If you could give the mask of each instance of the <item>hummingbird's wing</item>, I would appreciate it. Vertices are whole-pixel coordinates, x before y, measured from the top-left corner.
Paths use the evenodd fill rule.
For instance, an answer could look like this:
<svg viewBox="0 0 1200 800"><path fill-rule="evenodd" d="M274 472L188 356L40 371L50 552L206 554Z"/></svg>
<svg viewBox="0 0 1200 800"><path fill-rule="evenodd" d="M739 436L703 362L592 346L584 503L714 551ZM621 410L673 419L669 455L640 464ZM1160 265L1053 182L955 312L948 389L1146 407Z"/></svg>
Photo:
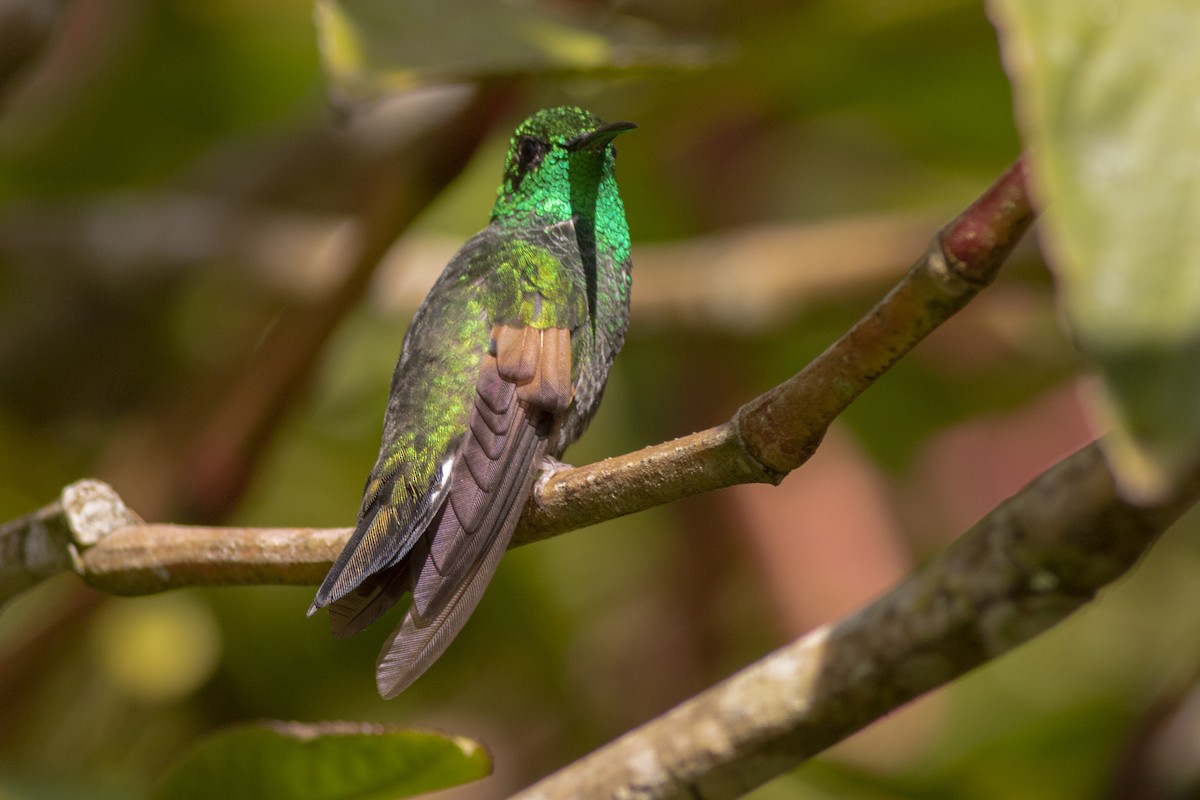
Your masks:
<svg viewBox="0 0 1200 800"><path fill-rule="evenodd" d="M410 587L407 555L427 531L449 495L451 469L465 431L475 389L478 365L487 351L491 327L476 298L484 291L473 271L483 273L484 264L476 265L481 236L474 238L455 256L430 292L409 327L392 382L379 457L365 485L356 528L323 581L308 613L329 605L329 622L335 635L346 636L361 631L391 607Z"/></svg>
<svg viewBox="0 0 1200 800"><path fill-rule="evenodd" d="M359 525L327 576L309 610L309 615L328 604L331 629L336 636L345 637L362 631L399 600L411 587L409 568L411 561L407 556L443 505L449 486L451 461L447 460L435 479L419 497L418 507L406 519L400 519L398 507L382 500L387 487L373 475L363 503L364 513Z"/></svg>
<svg viewBox="0 0 1200 800"><path fill-rule="evenodd" d="M410 587L406 556L441 508L449 491L452 459L446 458L430 479L417 486L410 485L411 476L378 469L371 474L365 491L357 527L322 583L308 613L312 614L320 607L329 606L331 629L336 636L345 637L365 629L397 601ZM396 500L397 493L402 494L402 503Z"/></svg>
<svg viewBox="0 0 1200 800"><path fill-rule="evenodd" d="M411 567L405 575L412 586L413 602L403 620L384 645L376 670L378 688L383 697L393 697L407 687L441 655L472 613L504 554L547 446L547 438L557 417L567 409L572 397L571 341L569 329L502 325L493 329L493 346L483 360L467 434L451 470L449 497L433 520L420 553L415 548L406 561Z"/></svg>

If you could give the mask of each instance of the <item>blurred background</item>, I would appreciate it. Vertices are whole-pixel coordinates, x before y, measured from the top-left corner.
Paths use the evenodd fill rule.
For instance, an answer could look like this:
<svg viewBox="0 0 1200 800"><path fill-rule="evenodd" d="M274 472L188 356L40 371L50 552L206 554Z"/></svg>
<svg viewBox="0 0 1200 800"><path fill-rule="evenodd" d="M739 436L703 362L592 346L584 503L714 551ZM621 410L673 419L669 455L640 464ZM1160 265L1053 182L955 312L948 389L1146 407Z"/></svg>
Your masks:
<svg viewBox="0 0 1200 800"><path fill-rule="evenodd" d="M184 0L0 0L0 318L0 521L34 510L80 476L105 478L148 520L267 526L350 526L377 448L388 383L408 319L448 257L487 220L511 128L535 108L569 102L640 127L620 142L619 180L635 242L634 319L598 418L566 459L581 464L716 424L803 365L870 307L921 253L936 230L980 192L1021 152L1001 55L982 3L959 0L560 2L512 7L600 32L631 30L673 56L576 70L474 61L399 96L366 105L323 73L312 6L297 0L198 3ZM430 726L483 739L498 759L495 776L439 797L499 797L576 758L815 626L848 613L885 589L1043 469L1094 436L1076 401L1081 364L1057 323L1049 276L1031 239L1015 255L998 282L882 379L846 413L812 461L777 487L740 486L512 551L472 621L443 659L397 701L380 701L372 677L373 660L394 616L355 639L334 641L323 618L305 619L311 587L237 587L124 599L101 596L67 575L26 594L0 613L0 798L140 798L203 733L236 721L346 719ZM1185 788L1200 757L1193 683L1200 660L1200 553L1194 514L1171 531L1138 570L1073 619L996 663L876 725L754 797L1147 797ZM410 33L452 63L463 25L485 39L502 29L413 0Z"/></svg>

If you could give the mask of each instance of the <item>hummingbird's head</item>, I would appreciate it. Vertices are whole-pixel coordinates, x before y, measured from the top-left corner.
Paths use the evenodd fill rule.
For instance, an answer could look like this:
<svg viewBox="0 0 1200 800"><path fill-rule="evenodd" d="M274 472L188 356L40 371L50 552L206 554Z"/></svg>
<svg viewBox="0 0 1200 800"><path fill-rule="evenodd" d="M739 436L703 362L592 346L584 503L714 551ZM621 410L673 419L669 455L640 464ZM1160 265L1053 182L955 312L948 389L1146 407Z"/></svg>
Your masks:
<svg viewBox="0 0 1200 800"><path fill-rule="evenodd" d="M637 126L630 122L606 123L594 115L576 107L557 107L536 112L519 125L512 137L506 159L504 176L492 214L493 218L534 215L560 222L578 213L591 214L604 183L611 183L611 192L616 192L614 169L616 152L611 143L616 136Z"/></svg>

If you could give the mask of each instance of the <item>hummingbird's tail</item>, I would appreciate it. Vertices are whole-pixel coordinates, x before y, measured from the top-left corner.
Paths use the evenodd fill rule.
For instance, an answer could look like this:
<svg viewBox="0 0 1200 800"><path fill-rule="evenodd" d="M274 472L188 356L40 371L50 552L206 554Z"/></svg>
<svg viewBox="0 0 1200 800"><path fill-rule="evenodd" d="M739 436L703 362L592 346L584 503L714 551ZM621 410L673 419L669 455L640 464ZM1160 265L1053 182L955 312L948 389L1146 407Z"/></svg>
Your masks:
<svg viewBox="0 0 1200 800"><path fill-rule="evenodd" d="M386 640L376 664L376 680L379 694L386 699L393 698L411 685L441 656L474 611L506 550L519 513L519 507L511 522L487 551L484 556L458 584L450 598L433 619L424 620L416 612L415 605L409 609L401 623Z"/></svg>
<svg viewBox="0 0 1200 800"><path fill-rule="evenodd" d="M521 436L520 457L530 459L525 470L511 470L518 475L499 493L513 499L498 504L502 513L494 530L465 531L460 525L456 531L447 531L445 520L454 518L453 508L448 510L432 540L448 535L466 546L459 561L467 567L464 573L445 566L447 574L439 573L436 554L431 554L415 567L419 572L413 589L414 599L402 622L385 642L376 665L377 688L384 698L393 698L410 685L441 656L474 611L506 551L524 506L521 500L528 495L547 444L548 425L538 425L535 419L522 423L527 429ZM422 598L430 599L425 616L420 611ZM417 555L415 547L410 557L415 562Z"/></svg>

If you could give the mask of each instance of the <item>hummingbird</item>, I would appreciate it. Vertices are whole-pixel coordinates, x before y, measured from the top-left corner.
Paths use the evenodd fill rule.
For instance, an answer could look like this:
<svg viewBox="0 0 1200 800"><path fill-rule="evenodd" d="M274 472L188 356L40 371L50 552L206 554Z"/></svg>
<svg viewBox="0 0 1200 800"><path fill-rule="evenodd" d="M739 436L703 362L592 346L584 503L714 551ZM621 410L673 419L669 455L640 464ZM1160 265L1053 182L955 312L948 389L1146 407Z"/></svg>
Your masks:
<svg viewBox="0 0 1200 800"><path fill-rule="evenodd" d="M417 311L405 335L391 384L378 459L366 482L354 532L322 583L307 614L327 606L333 634L344 637L361 631L409 592L412 600L399 626L388 636L375 666L378 693L390 699L408 687L443 653L474 611L508 544L536 479L562 466L557 457L581 435L597 409L612 364L624 340L628 322L631 282L630 235L616 181L614 137L637 126L629 122L608 123L577 107L560 107L538 111L518 125L508 147L503 176L487 227L466 242L451 259Z"/></svg>

